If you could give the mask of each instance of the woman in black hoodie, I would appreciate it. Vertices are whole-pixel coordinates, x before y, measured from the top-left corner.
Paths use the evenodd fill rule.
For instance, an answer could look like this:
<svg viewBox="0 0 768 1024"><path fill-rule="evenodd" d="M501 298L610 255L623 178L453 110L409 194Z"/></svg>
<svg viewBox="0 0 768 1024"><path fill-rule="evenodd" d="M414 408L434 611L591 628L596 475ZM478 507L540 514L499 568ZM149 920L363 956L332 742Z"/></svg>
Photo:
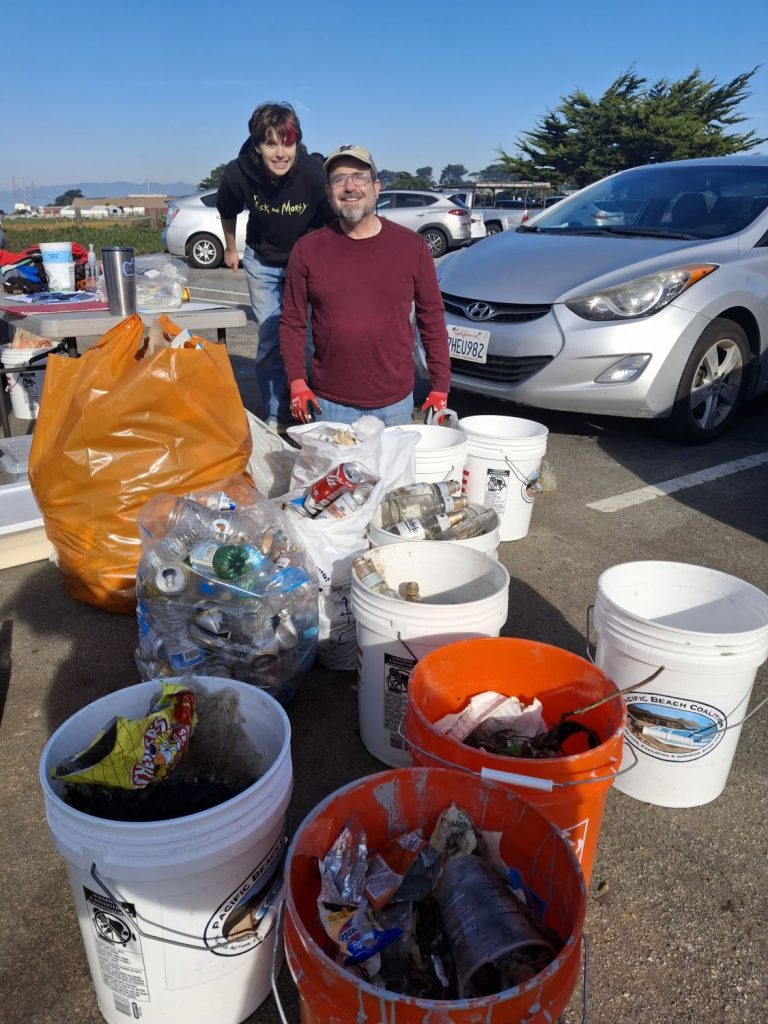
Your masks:
<svg viewBox="0 0 768 1024"><path fill-rule="evenodd" d="M259 415L273 428L283 428L291 423L287 382L279 348L279 322L286 265L292 248L297 240L311 230L333 220L334 215L326 197L324 173L321 164L307 155L298 118L290 104L265 103L256 109L249 120L249 136L236 159L228 163L219 184L217 201L226 243L224 262L237 274L239 264L235 236L237 215L245 208L249 210L243 261L258 333L255 369L263 403Z"/></svg>

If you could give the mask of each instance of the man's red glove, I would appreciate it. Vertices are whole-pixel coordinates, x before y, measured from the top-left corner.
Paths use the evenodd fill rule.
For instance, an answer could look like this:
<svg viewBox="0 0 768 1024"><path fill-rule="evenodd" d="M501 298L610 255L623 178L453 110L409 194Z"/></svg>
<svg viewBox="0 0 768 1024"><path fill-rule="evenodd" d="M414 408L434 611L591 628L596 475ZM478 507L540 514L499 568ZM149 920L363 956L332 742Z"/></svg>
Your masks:
<svg viewBox="0 0 768 1024"><path fill-rule="evenodd" d="M448 394L435 391L431 391L428 395L426 400L421 407L421 411L428 411L430 407L434 408L436 413L447 408L448 398Z"/></svg>
<svg viewBox="0 0 768 1024"><path fill-rule="evenodd" d="M315 417L311 405L319 414L321 410L316 397L304 379L298 379L290 382L290 409L293 417L303 423L309 422Z"/></svg>

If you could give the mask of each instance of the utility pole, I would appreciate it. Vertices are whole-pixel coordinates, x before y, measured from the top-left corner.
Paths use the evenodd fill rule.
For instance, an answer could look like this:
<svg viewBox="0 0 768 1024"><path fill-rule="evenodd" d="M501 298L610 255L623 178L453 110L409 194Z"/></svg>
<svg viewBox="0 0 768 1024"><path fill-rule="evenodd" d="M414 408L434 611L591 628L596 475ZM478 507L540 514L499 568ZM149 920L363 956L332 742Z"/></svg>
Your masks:
<svg viewBox="0 0 768 1024"><path fill-rule="evenodd" d="M14 200L14 209L15 211L17 200L17 195L16 180L14 176L12 179L12 185Z"/></svg>

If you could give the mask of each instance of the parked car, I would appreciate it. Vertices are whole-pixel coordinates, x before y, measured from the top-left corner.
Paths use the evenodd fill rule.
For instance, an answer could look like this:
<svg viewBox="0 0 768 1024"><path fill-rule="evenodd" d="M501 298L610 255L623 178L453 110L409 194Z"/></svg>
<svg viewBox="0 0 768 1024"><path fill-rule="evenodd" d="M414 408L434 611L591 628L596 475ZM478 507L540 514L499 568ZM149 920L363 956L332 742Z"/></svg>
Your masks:
<svg viewBox="0 0 768 1024"><path fill-rule="evenodd" d="M728 427L743 400L768 390L768 157L746 155L662 163L619 172L565 198L527 224L445 259L437 266L451 342L453 386L536 407L580 413L667 419L676 438L694 443L712 440Z"/></svg>
<svg viewBox="0 0 768 1024"><path fill-rule="evenodd" d="M471 239L471 214L465 205L457 200L452 200L438 193L412 190L382 190L379 195L376 208L377 214L418 232L425 239L435 259L442 256L450 250L467 244Z"/></svg>
<svg viewBox="0 0 768 1024"><path fill-rule="evenodd" d="M213 189L168 201L165 226L162 233L163 249L172 255L186 257L190 266L199 269L214 269L223 264L225 241L220 217L216 207L217 190ZM245 247L245 234L249 212L243 211L238 217L236 223L236 247L241 260Z"/></svg>

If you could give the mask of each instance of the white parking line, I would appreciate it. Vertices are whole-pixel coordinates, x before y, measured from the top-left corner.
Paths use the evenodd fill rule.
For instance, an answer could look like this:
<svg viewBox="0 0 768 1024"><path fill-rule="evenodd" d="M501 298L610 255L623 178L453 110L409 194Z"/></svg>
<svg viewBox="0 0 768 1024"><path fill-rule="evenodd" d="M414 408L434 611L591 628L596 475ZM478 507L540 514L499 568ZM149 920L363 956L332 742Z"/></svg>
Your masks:
<svg viewBox="0 0 768 1024"><path fill-rule="evenodd" d="M587 507L604 512L616 511L685 489L768 463L768 452L749 456L655 484L646 486L593 503L588 503Z"/></svg>
<svg viewBox="0 0 768 1024"><path fill-rule="evenodd" d="M196 292L219 295L234 295L238 296L249 297L248 291L231 291L220 289L208 289L195 285L190 289Z"/></svg>

